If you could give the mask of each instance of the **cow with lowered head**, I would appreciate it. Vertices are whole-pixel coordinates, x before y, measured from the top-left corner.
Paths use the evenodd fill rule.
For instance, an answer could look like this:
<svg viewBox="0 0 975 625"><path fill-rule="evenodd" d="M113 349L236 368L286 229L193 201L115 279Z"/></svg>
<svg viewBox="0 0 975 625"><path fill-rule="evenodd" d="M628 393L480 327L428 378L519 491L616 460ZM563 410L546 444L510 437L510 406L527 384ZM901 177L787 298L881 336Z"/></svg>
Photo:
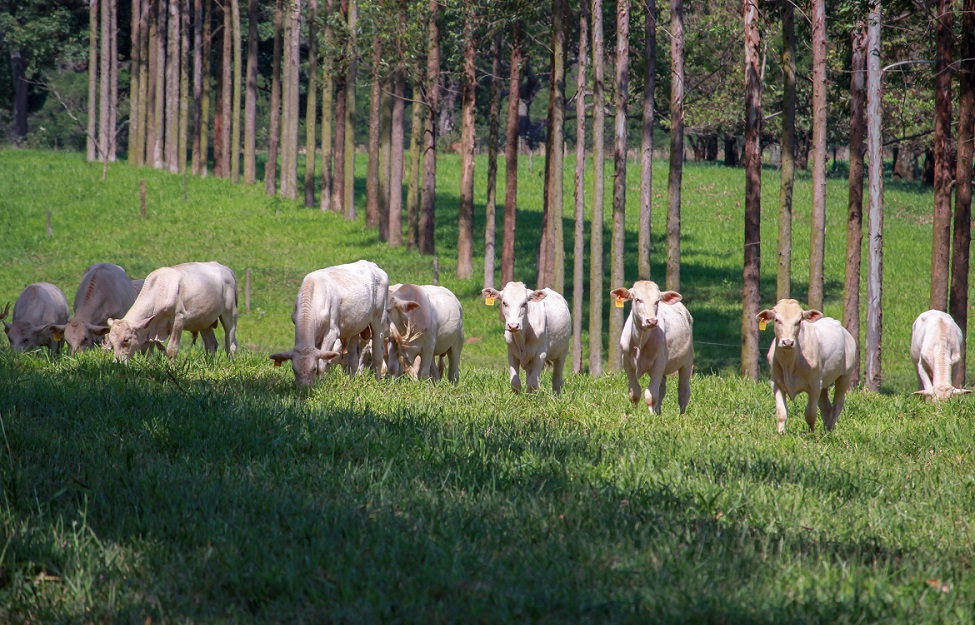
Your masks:
<svg viewBox="0 0 975 625"><path fill-rule="evenodd" d="M650 377L649 383L643 394L645 403L653 413L659 414L666 389L666 376L678 373L678 403L681 414L685 412L690 396L690 379L693 369L694 353L692 339L693 318L681 302L682 296L675 291L662 291L653 281L637 281L631 289L621 288L614 289L611 294L618 302L631 301L631 309L624 325L620 339L620 347L629 385L629 399L636 404L641 394L640 378L647 373Z"/></svg>
<svg viewBox="0 0 975 625"><path fill-rule="evenodd" d="M388 311L390 324L389 359L390 370L395 374L402 370L415 378L424 379L431 377L438 379L443 375L444 361L446 356L448 367L448 379L455 384L459 382L459 362L464 343L463 310L458 298L447 288L435 285L396 284L389 289ZM439 357L439 365L435 362Z"/></svg>
<svg viewBox="0 0 975 625"><path fill-rule="evenodd" d="M367 328L371 331L372 354L381 354L388 325L387 309L388 275L371 261L360 260L356 262L317 270L306 275L299 289L293 309L292 320L295 326L295 344L291 350L269 355L278 367L285 361L291 361L297 385L301 388L310 388L329 362L342 356L342 347L349 351L347 367L352 374L358 359L358 341ZM373 366L378 380L381 376L382 359L373 357Z"/></svg>
<svg viewBox="0 0 975 625"><path fill-rule="evenodd" d="M153 343L159 344L168 339L166 353L172 360L178 355L182 331L202 333L208 353L215 353L217 346L211 330L219 323L223 325L227 355L233 357L236 351L237 285L235 276L229 268L216 262L190 262L155 270L149 274L134 304L121 319L109 319L107 323L111 328L109 338L117 361L126 361L137 351L143 351Z"/></svg>
<svg viewBox="0 0 975 625"><path fill-rule="evenodd" d="M102 338L109 333L108 318L122 318L135 301L137 293L124 269L111 263L98 263L87 268L78 287L74 302L74 315L64 324L55 326L55 331L63 335L70 348L72 355L102 342Z"/></svg>
<svg viewBox="0 0 975 625"><path fill-rule="evenodd" d="M762 328L767 322L773 322L775 336L767 356L771 371L779 433L784 433L788 412L787 398L793 400L798 393L807 392L805 419L811 431L815 429L817 402L826 431L832 430L843 407L845 395L853 380L856 352L856 344L852 335L835 319L825 316L816 309L804 310L795 299L781 299L773 308L761 311L757 317ZM835 384L835 389L832 404L827 391Z"/></svg>
<svg viewBox="0 0 975 625"><path fill-rule="evenodd" d="M55 353L59 351L62 342L60 334L54 328L67 322L69 315L67 299L61 290L53 284L42 282L28 285L21 293L15 302L11 322L3 321L5 333L13 349L22 352L45 346ZM8 317L9 302L0 315L0 321Z"/></svg>
<svg viewBox="0 0 975 625"><path fill-rule="evenodd" d="M482 289L482 294L487 301L500 300L500 316L505 325L504 337L507 344L510 382L512 391L521 392L520 368L525 369L527 378L527 390L532 393L538 389L541 371L546 363L551 363L553 371L552 389L556 394L560 393L563 380L563 371L571 336L571 319L569 309L563 296L551 289L529 290L522 282L508 282L501 291L491 288Z"/></svg>
<svg viewBox="0 0 975 625"><path fill-rule="evenodd" d="M911 357L916 369L918 380L918 390L915 394L936 401L942 401L952 396L971 393L971 391L963 388L956 388L952 380L958 378L964 379L964 373L961 369L961 358L964 348L964 340L961 330L949 314L936 310L928 310L919 315L912 326Z"/></svg>

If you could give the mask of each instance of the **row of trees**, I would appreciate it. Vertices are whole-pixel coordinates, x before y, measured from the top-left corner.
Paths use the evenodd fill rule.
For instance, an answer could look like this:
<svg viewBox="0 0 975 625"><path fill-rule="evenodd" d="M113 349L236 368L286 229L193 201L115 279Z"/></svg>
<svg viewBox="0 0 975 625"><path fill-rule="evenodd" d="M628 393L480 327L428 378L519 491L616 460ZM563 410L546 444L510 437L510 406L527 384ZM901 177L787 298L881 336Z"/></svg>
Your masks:
<svg viewBox="0 0 975 625"><path fill-rule="evenodd" d="M680 289L680 205L685 136L696 153L717 157L717 136L725 136L725 161L737 164L739 131L745 135L743 163L746 169L742 342L742 374L757 378L760 256L760 166L770 144L781 154L777 296L790 296L793 174L811 149L813 182L809 306L822 307L827 145L848 141L850 154L848 244L844 323L859 335L864 150L870 146L869 237L866 338L868 387L879 386L883 145L911 141L925 105L916 74L927 71L936 78L937 117L932 110L936 198L931 307L946 309L951 274L951 311L966 328L971 162L971 64L971 0L958 7L944 0L935 6L907 0L885 7L811 0L797 25L792 2L724 4L675 0L659 7L654 0L535 4L513 0L504 2L383 0L278 0L272 5L249 0L244 15L234 0L132 0L129 27L128 158L135 163L183 171L206 174L211 133L213 174L234 179L250 183L256 182L257 109L267 110L265 189L354 219L352 164L357 126L369 129L365 223L392 245L409 245L434 254L436 153L453 134L459 95L461 168L457 272L461 278L473 275L473 157L478 136L487 125L488 180L484 268L485 286L496 281L497 156L503 139L506 165L500 271L502 284L514 277L518 154L539 136L545 139L544 210L536 260L538 285L564 289L563 170L567 109L574 101L576 164L573 243L574 367L580 371L585 247L589 243L590 372L599 374L603 360L603 192L606 113L613 117L613 201L609 250L611 283L624 283L623 249L629 131L638 128L641 178L637 277L650 278L652 169L656 129L669 131L665 287ZM100 64L90 63L89 157L112 159L118 117L116 33L122 25L113 0L91 6L91 59L100 51ZM951 83L957 74L961 112L955 173L952 169ZM531 120L530 107L540 92L548 104L544 133ZM368 83L368 117L357 120L356 87ZM589 197L582 181L589 144L596 182ZM622 330L622 311L610 306L610 337ZM882 135L882 111L899 122L898 132ZM299 130L305 130L303 186L299 186ZM566 91L568 68L573 66L577 85L571 98ZM889 62L887 94L882 91L881 59ZM616 341L609 341L609 367L619 363ZM587 242L583 217L587 203L593 214ZM952 242L951 190L957 195ZM501 126L501 104L508 97L505 125ZM937 53L937 66L922 65Z"/></svg>

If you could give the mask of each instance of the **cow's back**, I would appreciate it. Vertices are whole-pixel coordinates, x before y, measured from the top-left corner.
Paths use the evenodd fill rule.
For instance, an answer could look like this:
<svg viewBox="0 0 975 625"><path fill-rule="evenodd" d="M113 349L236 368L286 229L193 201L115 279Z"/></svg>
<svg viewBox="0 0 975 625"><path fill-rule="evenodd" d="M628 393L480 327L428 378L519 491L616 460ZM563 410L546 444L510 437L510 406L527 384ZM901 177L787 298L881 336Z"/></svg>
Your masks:
<svg viewBox="0 0 975 625"><path fill-rule="evenodd" d="M232 271L220 263L212 262L191 262L174 266L173 269L180 273L179 299L182 306L186 312L188 321L185 330L203 330L212 326L221 315L236 308L236 280Z"/></svg>
<svg viewBox="0 0 975 625"><path fill-rule="evenodd" d="M104 324L108 318L122 318L133 304L136 298L130 279L122 267L109 263L99 263L89 267L84 274L75 296L74 305L75 318L94 325Z"/></svg>
<svg viewBox="0 0 975 625"><path fill-rule="evenodd" d="M823 317L817 321L813 322L802 321L803 329L806 335L800 341L800 346L804 354L808 354L806 341L811 338L816 341L816 346L808 345L815 348L817 357L813 362L817 362L821 372L823 388L832 384L841 376L850 373L853 369L856 350L855 340L839 321L830 317Z"/></svg>
<svg viewBox="0 0 975 625"><path fill-rule="evenodd" d="M15 302L12 318L12 322L25 321L36 326L51 324L63 324L67 322L70 312L66 297L58 287L50 283L42 282L28 285L21 293Z"/></svg>
<svg viewBox="0 0 975 625"><path fill-rule="evenodd" d="M463 310L460 302L454 293L445 287L434 285L428 285L424 287L427 293L427 297L437 324L437 343L435 353L442 353L459 342L462 343L464 339L463 318Z"/></svg>
<svg viewBox="0 0 975 625"><path fill-rule="evenodd" d="M677 371L684 366L693 364L693 320L687 308L680 302L672 304L660 303L658 310L658 314L663 320L668 363L664 373L668 375Z"/></svg>
<svg viewBox="0 0 975 625"><path fill-rule="evenodd" d="M571 315L566 301L562 295L555 291L545 287L546 297L540 302L544 307L546 322L546 330L548 337L548 345L547 360L554 360L568 353L571 337Z"/></svg>
<svg viewBox="0 0 975 625"><path fill-rule="evenodd" d="M325 268L309 273L303 281L295 307L296 333L299 320L306 324L313 316L313 325L326 324L338 328L340 339L349 339L358 334L374 323L383 323L386 319L386 306L388 294L388 276L374 263L367 261L358 261L353 263Z"/></svg>
<svg viewBox="0 0 975 625"><path fill-rule="evenodd" d="M951 316L941 311L935 310L929 310L919 314L912 327L911 358L916 365L922 358L930 365L935 361L935 350L946 350L945 356L950 364L955 365L961 358L963 339L962 332Z"/></svg>

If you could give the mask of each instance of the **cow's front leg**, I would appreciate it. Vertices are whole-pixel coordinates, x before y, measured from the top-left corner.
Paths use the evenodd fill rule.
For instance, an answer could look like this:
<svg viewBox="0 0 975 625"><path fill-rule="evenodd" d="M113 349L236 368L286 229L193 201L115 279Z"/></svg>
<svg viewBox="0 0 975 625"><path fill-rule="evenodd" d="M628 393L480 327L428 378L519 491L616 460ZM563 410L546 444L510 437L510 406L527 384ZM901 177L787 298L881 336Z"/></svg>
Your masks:
<svg viewBox="0 0 975 625"><path fill-rule="evenodd" d="M810 429L810 431L814 431L815 427L817 412L817 406L821 391L821 389L818 385L808 390L807 403L804 414L806 422Z"/></svg>
<svg viewBox="0 0 975 625"><path fill-rule="evenodd" d="M630 401L635 404L639 401L642 389L639 381L639 377L634 359L631 355L624 353L623 361L624 369L626 373L628 381L628 393Z"/></svg>
<svg viewBox="0 0 975 625"><path fill-rule="evenodd" d="M435 345L433 341L425 341L420 350L419 357L419 368L417 377L420 379L429 379L431 376L431 369L436 366L434 354L433 355Z"/></svg>
<svg viewBox="0 0 975 625"><path fill-rule="evenodd" d="M509 373L510 384L512 389L515 393L520 393L522 389L522 386L519 373L519 363L513 354L509 351L508 357Z"/></svg>
<svg viewBox="0 0 975 625"><path fill-rule="evenodd" d="M783 388L773 380L772 385L776 408L777 428L779 434L785 433L785 426L788 415L788 408L786 394Z"/></svg>
<svg viewBox="0 0 975 625"><path fill-rule="evenodd" d="M644 393L644 398L647 405L651 412L655 414L660 414L661 410L662 398L661 387L663 382L665 385L664 374L665 362L659 362L655 362L650 371L650 381ZM658 358L658 361L662 361L663 359Z"/></svg>
<svg viewBox="0 0 975 625"><path fill-rule="evenodd" d="M174 318L172 327L166 351L167 355L171 360L175 360L179 350L181 337L184 328L185 320L181 314L177 314Z"/></svg>

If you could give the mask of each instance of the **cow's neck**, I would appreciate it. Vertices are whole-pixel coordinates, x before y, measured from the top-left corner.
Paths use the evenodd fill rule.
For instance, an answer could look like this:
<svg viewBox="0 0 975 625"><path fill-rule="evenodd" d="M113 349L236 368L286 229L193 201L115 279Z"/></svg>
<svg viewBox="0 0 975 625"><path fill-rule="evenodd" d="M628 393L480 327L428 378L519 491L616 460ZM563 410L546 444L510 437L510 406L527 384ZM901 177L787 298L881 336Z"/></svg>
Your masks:
<svg viewBox="0 0 975 625"><path fill-rule="evenodd" d="M936 388L940 386L952 386L950 358L948 356L948 347L944 332L942 332L941 340L937 341L933 353L934 362L932 363L933 367L933 383Z"/></svg>

